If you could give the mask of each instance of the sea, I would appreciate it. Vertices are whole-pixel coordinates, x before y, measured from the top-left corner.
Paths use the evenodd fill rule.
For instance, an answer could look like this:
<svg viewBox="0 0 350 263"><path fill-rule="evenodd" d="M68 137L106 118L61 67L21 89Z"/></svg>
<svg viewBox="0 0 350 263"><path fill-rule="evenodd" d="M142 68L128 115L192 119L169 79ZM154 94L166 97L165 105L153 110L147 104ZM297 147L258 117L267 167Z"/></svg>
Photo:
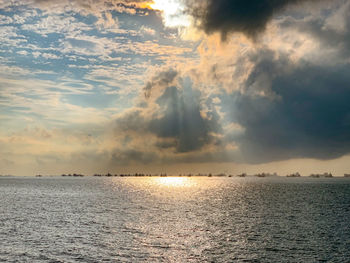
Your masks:
<svg viewBox="0 0 350 263"><path fill-rule="evenodd" d="M87 177L79 178L57 177L2 177L0 181L0 262L270 262L350 262L350 178L286 178L282 177L266 178L167 177L123 178L118 177L104 178Z"/></svg>

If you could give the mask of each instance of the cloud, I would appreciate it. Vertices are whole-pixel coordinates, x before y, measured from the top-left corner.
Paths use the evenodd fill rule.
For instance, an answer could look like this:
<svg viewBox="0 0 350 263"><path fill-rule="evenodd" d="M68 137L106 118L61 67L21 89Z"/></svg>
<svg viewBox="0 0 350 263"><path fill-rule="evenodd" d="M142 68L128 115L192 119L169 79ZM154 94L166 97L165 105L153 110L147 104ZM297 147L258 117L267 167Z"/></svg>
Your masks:
<svg viewBox="0 0 350 263"><path fill-rule="evenodd" d="M29 3L33 3L37 5L37 6L50 12L60 12L69 9L71 9L81 13L96 14L99 16L105 11L116 10L122 13L136 14L136 8L143 8L148 6L149 1L143 0L85 0L64 0L60 1L52 0L28 0ZM50 10L52 6L56 6L56 10Z"/></svg>
<svg viewBox="0 0 350 263"><path fill-rule="evenodd" d="M342 57L348 58L350 54L350 2L346 1L335 1L333 4L324 5L324 10L328 10L327 15L321 14L320 15L314 14L310 14L303 19L297 19L290 16L283 19L279 25L281 29L287 31L293 29L318 41L323 52L331 49L334 53L338 53ZM335 59L338 61L339 57Z"/></svg>
<svg viewBox="0 0 350 263"><path fill-rule="evenodd" d="M186 152L198 150L202 148L205 145L212 143L214 139L211 134L219 131L217 120L213 115L212 118L204 117L201 113L201 108L199 98L199 94L189 88L180 90L176 87L172 86L165 89L164 93L158 98L157 102L163 112L163 116L151 120L149 128L151 132L152 132L161 138L173 138L176 143L176 152Z"/></svg>
<svg viewBox="0 0 350 263"><path fill-rule="evenodd" d="M156 31L153 29L149 27L144 26L143 25L140 29L142 33L148 35L152 35L152 36L156 35Z"/></svg>
<svg viewBox="0 0 350 263"><path fill-rule="evenodd" d="M58 15L57 14L53 14L45 17L41 17L37 14L36 17L41 19L35 23L28 23L21 25L21 29L34 32L43 36L46 37L50 34L56 33L57 34L64 34L74 36L83 31L87 31L93 28L81 22L78 22L75 18L66 16L62 14Z"/></svg>
<svg viewBox="0 0 350 263"><path fill-rule="evenodd" d="M196 84L220 99L217 105L219 113L224 116L220 122L241 127L231 132L223 127L224 131L220 140L222 144L232 143L233 152L225 147L226 154L217 154L220 160L247 163L262 163L299 158L309 158L328 160L344 156L350 153L350 109L347 105L350 98L350 91L348 83L350 83L349 24L350 5L345 1L335 1L303 10L299 7L271 21L259 43L253 44L236 35L222 44L217 34L208 36L200 45L201 64L192 71Z"/></svg>
<svg viewBox="0 0 350 263"><path fill-rule="evenodd" d="M244 133L233 138L240 147L241 155L245 161L258 163L295 158L333 159L350 153L350 109L348 105L350 98L349 84L350 80L350 64L341 64L335 67L322 66L306 63L292 64L285 58L281 57L276 59L272 56L264 55L256 64L247 81L248 86L255 82L259 83L261 75L268 78L270 92L274 96L251 93L248 89L244 92L233 92L229 97L225 96L221 98L230 109L229 117L231 121L240 124L244 129Z"/></svg>
<svg viewBox="0 0 350 263"><path fill-rule="evenodd" d="M173 83L178 74L178 72L177 71L173 69L168 69L170 70L162 71L158 74L152 78L152 80L148 82L144 88L143 88L145 95L146 98L149 98L151 95L152 90L159 88L163 89L163 88L168 86L172 83Z"/></svg>
<svg viewBox="0 0 350 263"><path fill-rule="evenodd" d="M12 14L0 17L2 41L3 46L10 47L2 65L0 104L4 109L0 117L3 123L2 153L9 161L15 161L18 157L29 162L36 160L41 166L56 163L57 168L65 164L82 167L95 165L102 169L121 167L135 167L139 164L169 164L227 162L258 163L297 158L333 159L350 153L350 115L347 103L350 98L348 83L350 83L349 22L350 6L347 0L338 0L326 3L320 8L313 4L317 0L263 1L188 1L190 8L198 6L198 11L190 10L201 27L209 35L202 34L199 42L184 42L165 37L175 33L163 27L157 13L142 7L141 2L108 0L64 1L35 1L36 5L25 6L38 13L20 22ZM12 136L13 131L39 121L45 129ZM224 37L231 32L240 32L252 38L263 32L257 43L240 34L235 34L223 42L220 35ZM98 132L92 134L90 129L98 125ZM14 3L11 10L22 15L21 9L15 10ZM61 127L63 131L54 131L50 127ZM34 63L22 63L26 58ZM30 0L22 3L35 3Z"/></svg>
<svg viewBox="0 0 350 263"><path fill-rule="evenodd" d="M118 19L116 17L114 18L111 13L107 12L106 12L98 19L97 24L103 26L105 28L118 27Z"/></svg>
<svg viewBox="0 0 350 263"><path fill-rule="evenodd" d="M198 151L204 147L215 143L216 138L216 134L221 132L219 121L219 116L216 112L214 107L208 106L211 107L204 112L204 107L200 92L192 88L192 85L188 79L182 79L178 72L172 68L158 73L144 88L145 92L150 92L154 89L158 89L158 93L152 93L152 96L147 96L141 100L139 108L134 109L126 112L116 120L118 134L123 133L132 134L136 137L152 136L156 138L153 145L156 151L160 151L165 149L173 153L184 153Z"/></svg>
<svg viewBox="0 0 350 263"><path fill-rule="evenodd" d="M252 38L254 38L261 32L265 30L267 24L274 15L289 5L298 3L315 1L317 0L253 0L249 1L243 0L211 0L201 1L187 0L187 4L189 8L188 12L194 17L201 28L207 33L220 32L224 40L229 32L240 32Z"/></svg>
<svg viewBox="0 0 350 263"><path fill-rule="evenodd" d="M136 137L143 133L144 141L152 141L151 152L157 153L152 161L161 160L168 163L185 162L211 162L264 163L299 158L310 158L324 160L339 158L350 153L350 110L348 103L350 96L350 71L349 54L344 52L349 34L345 27L340 31L338 24L333 23L331 28L326 26L337 10L344 9L344 4L331 8L326 17L322 9L313 8L300 17L284 16L271 22L271 27L266 30L266 38L257 45L247 42L238 42L242 38L236 38L214 48L210 37L201 44L201 63L190 72L191 82L185 82L185 74L177 70L169 70L161 72L150 79L145 86L146 99L137 111L125 115L116 122L127 124L124 133L134 131ZM336 37L337 46L321 34L328 34ZM148 153L142 147L134 146L133 150ZM344 11L343 19L347 21L348 17ZM283 44L286 39L290 41L288 45Z"/></svg>

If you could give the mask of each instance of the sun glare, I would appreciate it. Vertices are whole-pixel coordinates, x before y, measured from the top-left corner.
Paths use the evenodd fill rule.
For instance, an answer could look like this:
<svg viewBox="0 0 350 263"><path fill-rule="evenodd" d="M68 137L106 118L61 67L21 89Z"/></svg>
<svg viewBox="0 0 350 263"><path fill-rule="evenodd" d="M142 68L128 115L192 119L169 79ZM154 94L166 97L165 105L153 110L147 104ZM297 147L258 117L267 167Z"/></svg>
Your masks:
<svg viewBox="0 0 350 263"><path fill-rule="evenodd" d="M183 177L156 177L158 178L154 178L154 181L157 185L171 187L184 187L193 185L193 181L189 178Z"/></svg>
<svg viewBox="0 0 350 263"><path fill-rule="evenodd" d="M181 1L177 0L153 0L153 2L149 5L152 9L161 11L164 19L165 26L170 27L188 27L190 24L190 20L188 16L184 12L185 8Z"/></svg>

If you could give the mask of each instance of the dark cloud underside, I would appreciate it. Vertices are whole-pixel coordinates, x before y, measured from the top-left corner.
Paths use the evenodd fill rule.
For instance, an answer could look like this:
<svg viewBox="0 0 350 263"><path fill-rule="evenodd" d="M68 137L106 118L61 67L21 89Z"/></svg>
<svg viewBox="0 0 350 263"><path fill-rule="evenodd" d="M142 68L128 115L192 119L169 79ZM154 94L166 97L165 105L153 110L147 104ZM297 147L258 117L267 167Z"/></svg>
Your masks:
<svg viewBox="0 0 350 263"><path fill-rule="evenodd" d="M180 90L175 87L168 87L157 101L160 106L163 113L162 117L150 121L150 130L160 138L173 138L176 143L176 152L189 152L201 149L205 145L210 144L212 141L211 132L217 132L218 130L217 118L206 119L201 116L200 110L199 97L200 95L190 89Z"/></svg>
<svg viewBox="0 0 350 263"><path fill-rule="evenodd" d="M311 65L300 65L289 73L280 69L287 66L283 61L275 61L271 59L265 59L257 64L251 75L251 82L257 80L260 75L272 70L277 74L271 78L271 91L277 95L274 99L250 94L234 93L230 99L226 99L226 103L230 104L232 121L237 122L245 128L245 133L236 139L246 160L257 163L294 158L304 158L331 159L350 153L350 64L340 65L333 68Z"/></svg>
<svg viewBox="0 0 350 263"><path fill-rule="evenodd" d="M291 4L296 4L304 2L318 1L316 0L236 0L211 0L201 1L187 0L189 8L189 12L196 18L206 33L220 32L225 39L228 32L241 32L250 37L256 37L258 33L264 30L268 21L272 18L274 14Z"/></svg>
<svg viewBox="0 0 350 263"><path fill-rule="evenodd" d="M118 129L127 132L132 131L145 134L154 134L160 141L154 145L157 149L169 149L177 153L186 153L200 150L205 146L212 144L215 140L211 134L221 132L218 114L212 105L206 105L208 108L205 118L201 113L202 108L200 91L192 88L192 83L188 80L183 80L178 76L178 72L172 69L168 69L158 73L148 82L144 88L145 95L143 107L136 111L130 112L117 120ZM149 107L155 107L152 103L148 105L147 101L152 95L158 110L151 115L143 114L148 111ZM152 90L157 90L156 94L152 94Z"/></svg>

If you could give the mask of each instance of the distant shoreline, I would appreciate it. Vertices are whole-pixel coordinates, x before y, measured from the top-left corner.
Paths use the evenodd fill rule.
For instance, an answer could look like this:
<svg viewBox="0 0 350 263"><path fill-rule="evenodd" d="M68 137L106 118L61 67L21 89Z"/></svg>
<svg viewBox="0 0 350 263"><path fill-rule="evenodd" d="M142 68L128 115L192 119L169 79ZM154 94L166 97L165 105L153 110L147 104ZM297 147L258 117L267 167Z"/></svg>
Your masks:
<svg viewBox="0 0 350 263"><path fill-rule="evenodd" d="M184 177L191 178L189 177L200 178L206 177L209 178L213 177L218 178L350 178L350 174L345 174L342 176L334 176L330 173L316 174L312 174L303 176L298 173L295 174L279 175L276 173L272 174L268 173L248 174L236 174L236 175L220 173L221 174L181 174L177 175L169 174L144 174L140 173L130 174L109 174L111 173L103 174L98 174L90 175L78 174L72 173L74 174L50 175L45 175L41 174L29 176L4 175L0 175L0 178L27 177L34 177L38 178L45 177L51 177L76 178L88 177L93 178L105 178L105 177L109 178L113 177L126 178L142 178L149 177L147 178L168 177Z"/></svg>

